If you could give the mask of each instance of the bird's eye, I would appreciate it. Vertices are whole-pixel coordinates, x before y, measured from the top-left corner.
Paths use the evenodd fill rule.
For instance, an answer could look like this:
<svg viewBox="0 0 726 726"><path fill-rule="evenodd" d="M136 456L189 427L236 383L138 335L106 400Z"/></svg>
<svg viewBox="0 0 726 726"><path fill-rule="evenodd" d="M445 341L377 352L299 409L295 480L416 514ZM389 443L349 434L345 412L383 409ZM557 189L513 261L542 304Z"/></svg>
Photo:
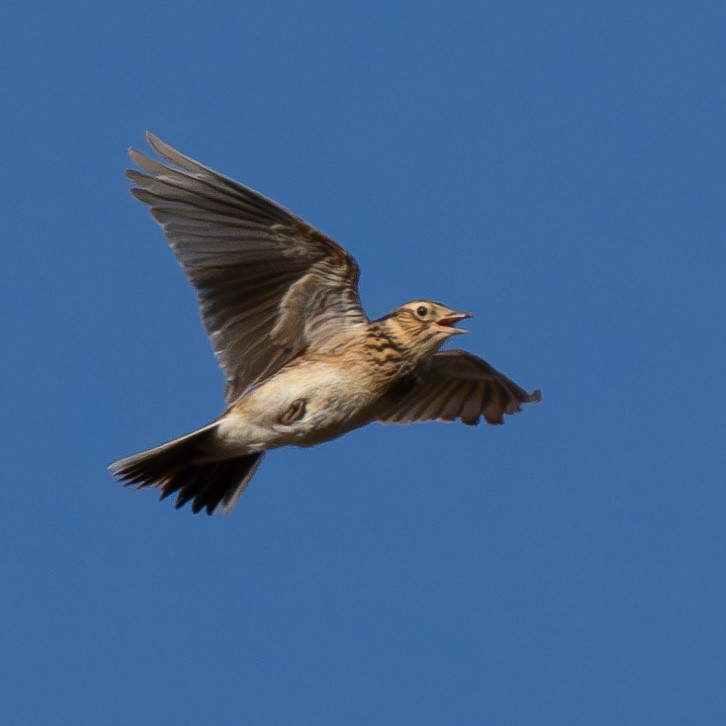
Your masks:
<svg viewBox="0 0 726 726"><path fill-rule="evenodd" d="M421 305L417 308L416 312L418 316L422 318L426 316L428 312L428 310L426 306Z"/></svg>

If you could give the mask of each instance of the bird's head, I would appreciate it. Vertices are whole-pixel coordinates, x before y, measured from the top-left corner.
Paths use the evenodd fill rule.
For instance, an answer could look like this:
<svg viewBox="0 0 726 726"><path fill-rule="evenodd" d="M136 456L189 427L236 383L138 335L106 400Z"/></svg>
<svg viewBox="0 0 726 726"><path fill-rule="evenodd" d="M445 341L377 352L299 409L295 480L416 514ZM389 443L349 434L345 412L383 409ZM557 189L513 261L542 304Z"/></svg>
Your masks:
<svg viewBox="0 0 726 726"><path fill-rule="evenodd" d="M391 324L403 344L414 350L422 356L437 350L445 340L452 336L467 333L467 330L454 327L457 322L472 317L471 313L463 312L458 312L440 303L428 300L417 300L406 303L395 310L389 318Z"/></svg>

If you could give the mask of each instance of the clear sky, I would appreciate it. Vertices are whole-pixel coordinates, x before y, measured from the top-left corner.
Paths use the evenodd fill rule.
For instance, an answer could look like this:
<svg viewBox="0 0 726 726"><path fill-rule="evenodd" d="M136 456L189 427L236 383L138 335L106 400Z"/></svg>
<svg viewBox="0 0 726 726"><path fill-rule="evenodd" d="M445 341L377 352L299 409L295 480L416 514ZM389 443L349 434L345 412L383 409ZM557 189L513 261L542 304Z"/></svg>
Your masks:
<svg viewBox="0 0 726 726"><path fill-rule="evenodd" d="M725 358L726 6L720 2L127 3L13 3L1 11L2 175L2 485L0 489L0 719L7 724L726 724L726 436L723 396ZM428 297L476 314L460 343L529 388L541 387L545 399L497 428L439 424L369 427L314 450L284 449L269 456L231 516L196 516L114 483L106 464L209 423L223 408L223 386L186 281L145 208L128 195L126 148L143 148L146 128L187 153L274 198L345 245L360 262L363 305L376 318L411 298Z"/></svg>

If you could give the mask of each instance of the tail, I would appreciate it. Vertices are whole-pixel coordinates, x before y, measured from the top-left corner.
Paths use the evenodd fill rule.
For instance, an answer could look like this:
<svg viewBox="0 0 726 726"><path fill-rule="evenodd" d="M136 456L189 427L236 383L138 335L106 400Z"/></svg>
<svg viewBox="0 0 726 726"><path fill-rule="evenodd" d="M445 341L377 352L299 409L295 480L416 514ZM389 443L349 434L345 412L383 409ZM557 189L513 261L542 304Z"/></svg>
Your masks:
<svg viewBox="0 0 726 726"><path fill-rule="evenodd" d="M191 500L194 514L206 508L208 514L212 514L221 503L224 513L231 511L261 463L263 452L249 454L228 459L210 460L217 423L213 423L199 430L156 448L122 459L110 465L110 472L127 486L135 484L137 489L152 486L161 488L161 500L178 491L175 508L179 508Z"/></svg>

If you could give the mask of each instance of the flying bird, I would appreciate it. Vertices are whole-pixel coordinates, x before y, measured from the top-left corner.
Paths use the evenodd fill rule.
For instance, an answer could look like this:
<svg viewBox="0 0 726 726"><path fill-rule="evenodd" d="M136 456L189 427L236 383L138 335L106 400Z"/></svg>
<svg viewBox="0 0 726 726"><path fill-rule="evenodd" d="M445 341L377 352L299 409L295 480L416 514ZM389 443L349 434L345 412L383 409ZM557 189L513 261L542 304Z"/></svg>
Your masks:
<svg viewBox="0 0 726 726"><path fill-rule="evenodd" d="M132 195L148 206L195 291L204 326L226 379L226 409L215 421L176 440L120 460L108 467L124 484L161 489L161 499L177 492L176 508L190 502L193 512L231 511L269 450L287 445L314 446L374 421L396 423L458 419L471 426L483 418L490 424L503 424L503 415L518 412L523 403L541 400L540 391L528 393L480 358L461 350L438 351L444 341L467 332L455 325L472 315L426 299L408 302L382 318L370 321L359 300L357 263L340 245L273 201L186 156L147 132L148 143L167 165L130 148L130 159L141 171L128 170Z"/></svg>

